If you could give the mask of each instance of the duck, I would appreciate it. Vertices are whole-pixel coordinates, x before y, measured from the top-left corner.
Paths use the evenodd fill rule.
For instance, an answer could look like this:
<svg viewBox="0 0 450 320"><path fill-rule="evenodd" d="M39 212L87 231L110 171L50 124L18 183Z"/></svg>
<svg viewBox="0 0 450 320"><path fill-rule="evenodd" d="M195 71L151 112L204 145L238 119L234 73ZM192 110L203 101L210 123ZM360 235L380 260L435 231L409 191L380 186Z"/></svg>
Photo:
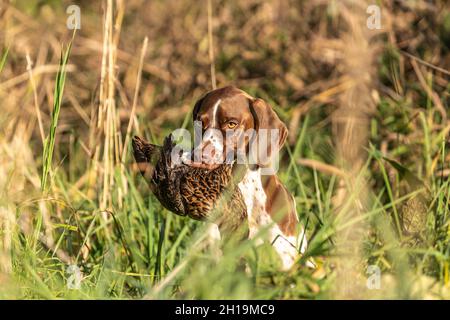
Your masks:
<svg viewBox="0 0 450 320"><path fill-rule="evenodd" d="M216 223L221 235L230 235L238 232L240 238L248 236L247 217L247 210L244 198L238 186L240 174L239 166L234 163L224 163L213 169L203 168L191 166L180 161L173 163L172 154L175 145L174 138L170 135L165 138L162 146L152 144L137 136L132 139L134 157L140 172L145 179L151 191L166 209L178 215L201 221L206 221Z"/></svg>

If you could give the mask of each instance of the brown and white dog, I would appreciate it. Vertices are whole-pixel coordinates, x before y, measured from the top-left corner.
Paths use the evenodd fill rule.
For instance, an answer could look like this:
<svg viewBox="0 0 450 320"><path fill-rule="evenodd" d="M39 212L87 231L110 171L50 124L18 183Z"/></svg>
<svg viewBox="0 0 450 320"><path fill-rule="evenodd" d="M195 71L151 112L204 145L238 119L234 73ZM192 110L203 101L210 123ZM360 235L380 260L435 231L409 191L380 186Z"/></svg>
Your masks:
<svg viewBox="0 0 450 320"><path fill-rule="evenodd" d="M273 165L273 155L278 154L286 139L288 131L285 125L269 105L263 99L255 98L234 86L229 86L208 92L195 104L193 112L193 120L201 122L203 138L196 150L200 150L201 161L190 161L190 165L195 166L214 168L216 162L225 160L230 153L235 155L239 154L237 141L244 141L245 152L250 153L249 143L261 140L260 132L270 130L277 130L276 141L266 141L263 145L267 146L267 157L258 157L259 153L251 159L255 160L245 166L244 176L238 186L244 197L247 209L249 232L249 238L255 237L261 229L268 228L265 239L271 243L281 258L283 269L287 270L291 268L299 254L306 250L307 242L305 238L303 229L300 225L293 196L287 190L275 173L264 174L264 170ZM230 139L223 140L214 133L221 132L224 137L231 132L233 133ZM256 136L242 136L242 132L246 132L250 129L254 129Z"/></svg>

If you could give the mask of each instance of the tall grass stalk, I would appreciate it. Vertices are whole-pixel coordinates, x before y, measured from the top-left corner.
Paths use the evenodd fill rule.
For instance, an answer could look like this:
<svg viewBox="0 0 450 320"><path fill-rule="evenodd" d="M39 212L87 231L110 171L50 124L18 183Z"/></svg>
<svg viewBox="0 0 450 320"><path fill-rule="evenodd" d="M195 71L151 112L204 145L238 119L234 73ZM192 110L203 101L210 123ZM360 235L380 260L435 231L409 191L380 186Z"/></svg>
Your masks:
<svg viewBox="0 0 450 320"><path fill-rule="evenodd" d="M1 73L7 60L8 55L9 51L9 46L3 53L1 58L0 61L0 73Z"/></svg>
<svg viewBox="0 0 450 320"><path fill-rule="evenodd" d="M41 179L41 189L44 193L48 187L48 177L51 170L53 156L56 138L56 133L63 96L64 89L66 78L66 68L72 46L73 39L71 40L66 50L62 50L60 58L59 69L56 76L54 92L54 100L51 118L49 133L44 142L43 159L43 165Z"/></svg>

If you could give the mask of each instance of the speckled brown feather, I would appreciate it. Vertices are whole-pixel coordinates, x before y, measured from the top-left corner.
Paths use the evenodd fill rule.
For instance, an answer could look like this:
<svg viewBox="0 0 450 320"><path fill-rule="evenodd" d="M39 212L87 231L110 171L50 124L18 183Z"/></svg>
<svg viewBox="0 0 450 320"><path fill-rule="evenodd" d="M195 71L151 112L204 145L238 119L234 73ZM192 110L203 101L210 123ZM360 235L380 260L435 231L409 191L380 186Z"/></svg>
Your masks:
<svg viewBox="0 0 450 320"><path fill-rule="evenodd" d="M229 234L236 230L246 222L247 212L245 203L242 194L237 186L238 180L234 174L234 168L232 164L224 164L212 170L196 168L183 164L171 165L171 154L174 144L170 136L165 139L163 147L150 144L138 137L133 138L133 148L135 158L141 172L146 179L151 189L160 202L169 210L179 215L186 216L196 220L205 220L217 223L222 233Z"/></svg>

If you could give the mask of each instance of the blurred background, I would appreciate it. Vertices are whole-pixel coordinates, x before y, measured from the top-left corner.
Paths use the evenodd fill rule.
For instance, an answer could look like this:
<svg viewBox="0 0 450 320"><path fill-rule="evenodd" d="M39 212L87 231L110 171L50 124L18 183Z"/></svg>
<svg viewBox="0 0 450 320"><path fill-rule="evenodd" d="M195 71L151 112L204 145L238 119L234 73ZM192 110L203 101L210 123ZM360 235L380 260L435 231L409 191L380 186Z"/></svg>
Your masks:
<svg viewBox="0 0 450 320"><path fill-rule="evenodd" d="M374 1L290 0L268 1L168 0L41 1L1 0L0 11L0 298L236 298L240 299L427 298L448 299L450 251L449 188L448 177L450 173L448 147L450 88L450 5L447 0ZM204 224L176 216L163 209L136 173L130 149L130 136L136 134L158 144L175 128L192 128L191 111L195 101L210 89L232 84L269 102L289 128L289 137L283 150L279 176L295 197L300 220L306 226L309 250L291 272L279 273L279 263L270 246L257 247L251 242L224 249L220 259L203 244ZM79 7L81 28L74 34L67 24L74 11L66 11L71 4ZM305 268L304 261L311 257L317 261L317 270Z"/></svg>

